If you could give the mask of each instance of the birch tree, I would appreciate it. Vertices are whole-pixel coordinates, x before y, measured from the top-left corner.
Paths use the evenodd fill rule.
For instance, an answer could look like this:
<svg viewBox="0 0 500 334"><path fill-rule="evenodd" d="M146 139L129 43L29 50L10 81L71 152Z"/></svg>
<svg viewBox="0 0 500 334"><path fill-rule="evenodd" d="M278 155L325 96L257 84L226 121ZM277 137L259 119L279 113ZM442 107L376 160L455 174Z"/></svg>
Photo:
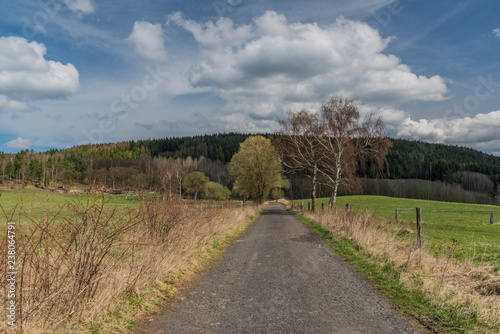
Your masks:
<svg viewBox="0 0 500 334"><path fill-rule="evenodd" d="M327 154L320 172L324 180L333 188L329 204L330 208L335 205L339 186L350 182L355 175L359 166L364 164L368 159L372 159L380 168L383 164L389 149L392 145L389 139L384 137L385 127L381 117L377 117L371 112L361 119L357 101L334 96L328 102L323 104L321 108L321 117L324 123L321 145Z"/></svg>
<svg viewBox="0 0 500 334"><path fill-rule="evenodd" d="M289 113L288 119L280 121L281 130L277 134L275 142L283 164L288 172L299 172L304 173L310 178L312 186L311 188L312 210L315 211L316 207L317 187L319 180L320 169L326 158L326 153L320 141L321 136L325 131L325 125L322 119L316 114L310 111L303 109L304 110Z"/></svg>
<svg viewBox="0 0 500 334"><path fill-rule="evenodd" d="M336 203L337 193L340 185L348 183L356 173L358 166L363 164L367 159L371 159L381 166L392 143L387 138L383 138L385 127L380 117L376 117L371 113L361 119L357 102L334 96L327 102L322 104L319 114L305 110L290 113L288 119L280 122L281 129L277 134L276 142L283 164L291 171L299 171L304 172L310 177L312 184L312 210L316 209L317 184L329 185L332 189L329 205L331 207Z"/></svg>

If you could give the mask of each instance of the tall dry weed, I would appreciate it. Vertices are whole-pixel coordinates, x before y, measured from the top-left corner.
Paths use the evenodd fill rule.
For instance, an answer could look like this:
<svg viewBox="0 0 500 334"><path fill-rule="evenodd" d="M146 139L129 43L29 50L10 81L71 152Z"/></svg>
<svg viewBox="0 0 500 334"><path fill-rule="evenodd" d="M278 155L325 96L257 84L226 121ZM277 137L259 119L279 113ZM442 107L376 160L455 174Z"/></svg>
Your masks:
<svg viewBox="0 0 500 334"><path fill-rule="evenodd" d="M97 196L87 200L77 198L69 202L66 207L51 207L47 204L44 216L34 218L18 208L4 214L6 221L16 221L18 227L17 244L17 332L27 333L110 332L127 332L126 325L115 318L135 318L149 306L153 308L162 298L166 298L174 280L192 269L199 254L207 251L213 241L259 210L256 206L237 207L229 205L197 207L181 201L163 201L156 199L144 201L136 207L127 209L114 205L108 204L105 196ZM126 307L132 297L146 301L137 308ZM7 248L3 241L0 254L5 259ZM1 266L0 275L5 278L6 266ZM0 316L5 319L5 307L1 307ZM3 290L0 295L3 305L6 297ZM29 221L29 229L25 234L23 228ZM6 324L2 323L2 329L12 331Z"/></svg>
<svg viewBox="0 0 500 334"><path fill-rule="evenodd" d="M30 229L24 232L19 227L17 233L17 275L16 280L18 296L17 301L18 321L18 330L26 332L56 330L67 321L80 320L84 312L82 305L92 300L105 280L116 268L127 253L128 246L122 243L122 238L140 223L137 213L131 211L118 213L117 207L108 208L103 198L97 198L83 202L78 200L68 203L66 208L57 208L51 212L47 206L45 216L36 218L25 216L24 212L17 213L20 227L23 222L29 223ZM12 214L6 216L10 221L14 218ZM71 215L63 214L63 209Z"/></svg>

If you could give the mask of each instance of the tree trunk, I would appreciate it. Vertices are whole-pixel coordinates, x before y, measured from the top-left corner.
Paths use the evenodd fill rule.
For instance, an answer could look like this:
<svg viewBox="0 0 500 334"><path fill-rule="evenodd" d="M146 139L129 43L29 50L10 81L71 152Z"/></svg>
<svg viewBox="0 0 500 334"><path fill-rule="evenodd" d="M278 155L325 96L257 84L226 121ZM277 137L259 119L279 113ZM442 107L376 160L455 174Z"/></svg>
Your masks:
<svg viewBox="0 0 500 334"><path fill-rule="evenodd" d="M336 177L335 179L333 192L330 199L329 206L331 209L336 203L337 194L339 183L340 183L341 173L340 158L340 154L337 162L336 169Z"/></svg>
<svg viewBox="0 0 500 334"><path fill-rule="evenodd" d="M329 207L332 208L334 205L335 207L336 202L338 187L338 182L335 182L334 187L334 189L331 196L329 203Z"/></svg>
<svg viewBox="0 0 500 334"><path fill-rule="evenodd" d="M178 171L176 176L179 186L179 200L182 200L182 176L181 178Z"/></svg>
<svg viewBox="0 0 500 334"><path fill-rule="evenodd" d="M315 212L316 208L316 201L317 197L316 192L317 194L317 174L318 170L317 165L314 165L312 183L312 212Z"/></svg>

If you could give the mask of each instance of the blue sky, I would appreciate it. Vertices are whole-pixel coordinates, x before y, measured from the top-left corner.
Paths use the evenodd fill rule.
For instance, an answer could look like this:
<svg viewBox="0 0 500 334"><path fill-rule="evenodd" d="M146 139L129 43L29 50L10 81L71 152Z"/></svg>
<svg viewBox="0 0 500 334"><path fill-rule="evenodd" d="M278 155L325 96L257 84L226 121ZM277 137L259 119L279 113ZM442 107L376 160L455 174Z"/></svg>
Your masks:
<svg viewBox="0 0 500 334"><path fill-rule="evenodd" d="M42 151L51 148L64 148L81 144L235 131L244 132L267 132L276 130L278 121L290 111L305 108L317 110L321 102L333 95L359 99L363 114L372 111L383 116L390 136L472 147L490 153L500 154L500 3L492 0L463 1L357 0L268 1L262 0L168 1L24 0L15 2L2 1L0 13L0 151L13 152L26 148Z"/></svg>

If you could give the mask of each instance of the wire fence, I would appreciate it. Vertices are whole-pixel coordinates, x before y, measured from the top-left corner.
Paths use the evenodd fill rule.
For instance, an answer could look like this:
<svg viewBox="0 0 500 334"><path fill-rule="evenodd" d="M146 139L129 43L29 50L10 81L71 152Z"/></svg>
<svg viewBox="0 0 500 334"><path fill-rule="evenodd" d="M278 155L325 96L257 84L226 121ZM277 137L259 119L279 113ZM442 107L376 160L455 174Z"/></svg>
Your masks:
<svg viewBox="0 0 500 334"><path fill-rule="evenodd" d="M469 210L461 211L441 210L437 211L431 210L432 214L440 214L442 213L458 215L461 214L471 214L471 213L480 215L484 217L489 217L489 222L492 226L495 222L495 216L500 216L500 210L495 211L481 210ZM414 208L399 208L395 209L395 220L399 222L401 210L402 211L412 211L417 210Z"/></svg>
<svg viewBox="0 0 500 334"><path fill-rule="evenodd" d="M407 218L410 214L415 218L410 221L416 222L417 236L417 245L420 249L422 242L422 207L418 207L414 208L394 208L396 222L408 221ZM487 223L489 217L489 225L494 225L495 221L495 216L500 218L500 209L498 210L465 210L461 211L449 210L434 210L424 211L433 216L441 214L451 214L455 215L464 214L472 214L477 215L484 219L483 223ZM302 210L312 211L311 201L293 202L292 200L292 208L297 207ZM347 202L345 205L345 211L350 214L351 211L351 205ZM322 202L320 207L314 209L323 211L328 209ZM403 217L399 216L403 213L405 213Z"/></svg>

